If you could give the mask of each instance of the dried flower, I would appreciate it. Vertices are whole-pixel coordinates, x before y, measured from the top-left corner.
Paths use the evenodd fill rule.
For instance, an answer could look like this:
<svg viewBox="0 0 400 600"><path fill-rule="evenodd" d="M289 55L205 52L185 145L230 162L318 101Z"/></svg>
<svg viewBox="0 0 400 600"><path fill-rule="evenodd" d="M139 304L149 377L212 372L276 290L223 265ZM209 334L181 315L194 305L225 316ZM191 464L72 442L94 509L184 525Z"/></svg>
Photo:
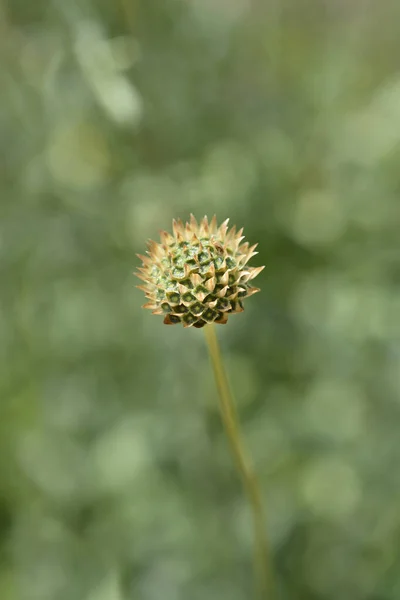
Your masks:
<svg viewBox="0 0 400 600"><path fill-rule="evenodd" d="M218 228L215 215L209 223L205 216L199 224L192 214L189 221L185 226L181 220L173 221L173 235L164 231L160 233L161 243L149 241L147 256L138 255L144 265L138 271L137 276L144 281L144 285L137 286L144 291L148 301L143 307L152 310L153 314L165 315L164 324L175 324L182 323L184 327L192 326L200 328L209 323L226 324L229 314L243 312L243 300L260 290L249 283L261 272L264 267L248 268L247 263L255 253L256 244L250 247L247 242L243 243L242 229L236 232L236 227L228 228L228 219Z"/></svg>

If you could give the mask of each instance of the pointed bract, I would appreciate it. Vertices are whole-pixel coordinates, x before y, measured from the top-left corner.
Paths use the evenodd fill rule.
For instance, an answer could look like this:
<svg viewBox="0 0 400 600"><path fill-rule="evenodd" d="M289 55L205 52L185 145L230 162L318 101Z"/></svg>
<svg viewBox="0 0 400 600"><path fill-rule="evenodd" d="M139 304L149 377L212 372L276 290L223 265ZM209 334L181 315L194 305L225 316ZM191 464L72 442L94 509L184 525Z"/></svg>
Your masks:
<svg viewBox="0 0 400 600"><path fill-rule="evenodd" d="M190 214L190 223L189 223L191 230L195 233L198 229L198 224L196 219L193 214Z"/></svg>
<svg viewBox="0 0 400 600"><path fill-rule="evenodd" d="M210 222L210 233L211 235L215 235L216 234L218 229L217 222L217 218L215 214L214 214Z"/></svg>

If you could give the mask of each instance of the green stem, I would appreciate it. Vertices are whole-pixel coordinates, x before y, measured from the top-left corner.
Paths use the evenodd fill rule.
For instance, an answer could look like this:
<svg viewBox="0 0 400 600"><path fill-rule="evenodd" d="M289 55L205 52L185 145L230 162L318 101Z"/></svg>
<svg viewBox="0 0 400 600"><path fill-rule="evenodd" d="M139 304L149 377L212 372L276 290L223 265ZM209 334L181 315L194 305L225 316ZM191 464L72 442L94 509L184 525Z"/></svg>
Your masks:
<svg viewBox="0 0 400 600"><path fill-rule="evenodd" d="M232 395L229 386L223 363L219 345L214 326L212 323L204 328L219 396L219 405L222 419L231 448L233 456L252 510L255 544L255 566L259 596L264 599L272 597L272 573L269 549L266 538L266 528L260 488L250 460L245 449L240 429L239 421Z"/></svg>

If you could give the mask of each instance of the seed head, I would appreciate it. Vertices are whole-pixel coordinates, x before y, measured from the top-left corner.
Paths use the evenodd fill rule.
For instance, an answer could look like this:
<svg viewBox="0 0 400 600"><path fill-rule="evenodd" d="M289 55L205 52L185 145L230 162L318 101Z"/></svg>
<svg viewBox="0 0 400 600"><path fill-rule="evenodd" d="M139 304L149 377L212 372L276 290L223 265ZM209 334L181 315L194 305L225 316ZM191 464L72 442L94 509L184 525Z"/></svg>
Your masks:
<svg viewBox="0 0 400 600"><path fill-rule="evenodd" d="M226 324L230 314L243 312L243 300L260 290L249 283L262 271L264 267L249 267L247 263L255 253L256 244L250 247L247 242L243 243L242 229L237 232L235 227L228 229L228 219L218 227L215 215L210 222L205 216L199 224L192 214L185 226L181 220L173 221L173 234L162 231L160 235L160 244L149 240L147 256L138 255L143 264L136 274L145 284L138 287L144 291L148 301L143 307L152 310L153 314L164 315L164 323L168 325L182 323L184 327L193 326L199 329L208 323Z"/></svg>

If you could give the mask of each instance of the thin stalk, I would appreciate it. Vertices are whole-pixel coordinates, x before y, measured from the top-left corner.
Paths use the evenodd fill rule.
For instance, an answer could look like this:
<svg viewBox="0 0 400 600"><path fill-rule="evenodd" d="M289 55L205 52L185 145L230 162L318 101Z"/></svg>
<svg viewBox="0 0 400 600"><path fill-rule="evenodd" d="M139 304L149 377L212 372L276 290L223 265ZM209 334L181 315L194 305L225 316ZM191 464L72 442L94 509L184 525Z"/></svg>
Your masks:
<svg viewBox="0 0 400 600"><path fill-rule="evenodd" d="M254 531L255 549L254 558L258 592L258 598L268 599L272 598L272 572L270 555L266 535L266 527L262 499L259 485L249 457L245 448L240 428L239 420L223 363L219 344L214 325L210 324L204 327L209 352L219 396L219 406L222 419L236 465L251 507Z"/></svg>

